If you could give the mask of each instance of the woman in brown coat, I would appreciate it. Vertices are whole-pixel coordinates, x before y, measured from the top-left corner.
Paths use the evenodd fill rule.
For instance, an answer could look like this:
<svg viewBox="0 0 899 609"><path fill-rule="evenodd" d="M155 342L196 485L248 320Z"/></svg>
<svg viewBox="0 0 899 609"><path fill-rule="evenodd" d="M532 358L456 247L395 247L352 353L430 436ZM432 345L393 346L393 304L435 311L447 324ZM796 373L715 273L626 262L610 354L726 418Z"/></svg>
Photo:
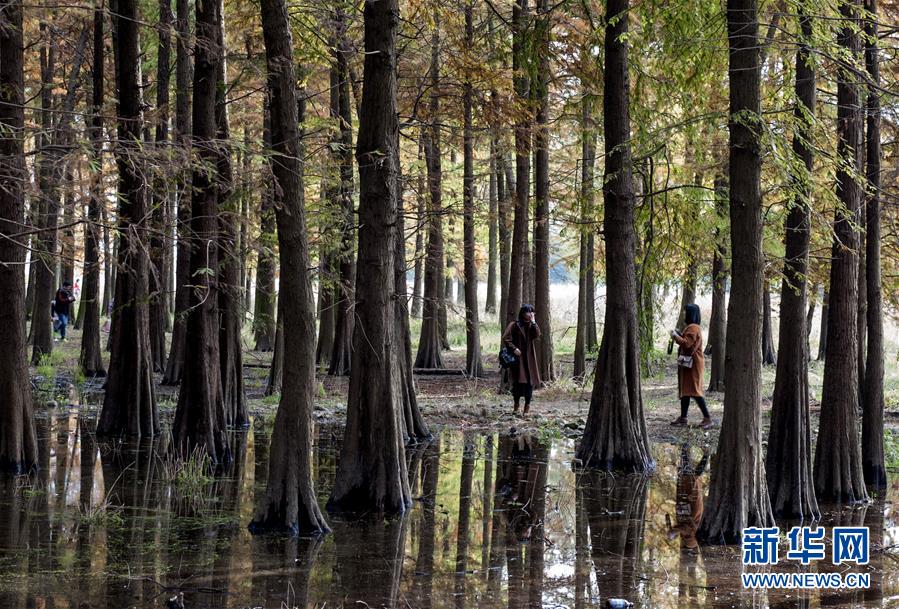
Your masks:
<svg viewBox="0 0 899 609"><path fill-rule="evenodd" d="M701 428L708 429L712 423L704 398L703 385L704 360L700 310L697 304L688 304L685 309L685 326L682 332L672 331L672 338L679 345L678 352L678 377L679 395L681 402L681 416L670 424L677 426L684 426L688 423L687 414L691 397L696 401L704 418L700 424Z"/></svg>
<svg viewBox="0 0 899 609"><path fill-rule="evenodd" d="M519 312L518 319L509 324L502 335L501 343L508 350L515 354L517 360L508 369L510 383L514 400L514 412L518 413L521 397L525 400L523 413L528 414L534 386L541 386L535 341L540 338L541 332L535 321L535 311L533 305L523 304Z"/></svg>

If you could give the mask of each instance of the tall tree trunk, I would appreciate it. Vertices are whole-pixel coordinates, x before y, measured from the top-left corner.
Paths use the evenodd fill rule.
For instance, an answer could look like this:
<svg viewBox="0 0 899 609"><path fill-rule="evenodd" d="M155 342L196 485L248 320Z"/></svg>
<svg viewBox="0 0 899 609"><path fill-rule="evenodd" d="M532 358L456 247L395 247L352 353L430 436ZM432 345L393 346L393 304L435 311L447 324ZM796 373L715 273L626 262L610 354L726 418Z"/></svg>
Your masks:
<svg viewBox="0 0 899 609"><path fill-rule="evenodd" d="M777 361L777 357L774 346L771 305L770 288L769 284L766 279L763 291L763 316L761 345L762 363L765 365L775 365Z"/></svg>
<svg viewBox="0 0 899 609"><path fill-rule="evenodd" d="M255 304L253 319L255 350L266 352L272 351L274 347L276 328L276 306L275 277L276 265L274 249L277 241L275 221L276 195L273 184L269 183L264 188L262 193L259 213L260 223L260 231L257 264ZM272 147L272 136L270 126L271 118L267 110L264 115L263 138L266 151ZM272 172L270 159L266 163L266 174ZM329 311L334 309L330 306Z"/></svg>
<svg viewBox="0 0 899 609"><path fill-rule="evenodd" d="M329 530L318 506L312 480L312 412L315 377L315 326L313 292L308 272L310 258L306 235L303 187L303 171L300 124L303 119L304 101L298 104L290 22L285 0L262 0L261 9L266 58L273 155L271 160L274 180L282 197L277 210L279 249L283 272L281 280L282 302L289 301L296 314L286 317L279 314L280 350L289 349L290 366L284 367L284 384L272 434L266 492L250 526L252 532L271 530L288 532L293 535L314 536Z"/></svg>
<svg viewBox="0 0 899 609"><path fill-rule="evenodd" d="M155 392L149 334L149 315L148 262L146 258L148 209L142 159L141 125L143 121L140 67L139 25L141 21L136 0L117 0L112 7L116 74L116 95L118 102L118 131L116 158L119 175L118 194L118 231L117 273L110 336L110 362L102 409L97 426L97 435L154 436L160 432Z"/></svg>
<svg viewBox="0 0 899 609"><path fill-rule="evenodd" d="M425 261L424 296L421 330L415 362L415 368L443 368L441 349L441 313L446 295L444 291L444 253L442 191L442 177L439 120L439 19L435 12L435 22L433 34L430 72L431 92L429 103L430 124L422 134L424 143L429 195L427 252Z"/></svg>
<svg viewBox="0 0 899 609"><path fill-rule="evenodd" d="M573 374L574 378L583 378L586 373L586 359L589 311L592 306L593 285L588 284L587 266L590 259L588 248L590 237L593 233L594 170L596 150L596 130L593 116L595 101L584 86L581 107L581 170L579 260L577 314Z"/></svg>
<svg viewBox="0 0 899 609"><path fill-rule="evenodd" d="M396 346L395 300L395 240L404 238L397 231L399 192L397 158L398 130L396 106L396 32L399 20L399 7L396 0L366 2L364 10L365 42L364 81L356 156L359 168L360 185L358 267L367 270L356 277L357 316L347 409L347 423L335 483L327 505L330 511L390 514L403 513L411 504L402 433L402 379Z"/></svg>
<svg viewBox="0 0 899 609"><path fill-rule="evenodd" d="M423 237L426 221L425 166L425 148L423 134L418 141L416 202L417 201L415 238L414 247L414 272L411 314L413 318L421 318L423 305L423 274L424 241Z"/></svg>
<svg viewBox="0 0 899 609"><path fill-rule="evenodd" d="M335 290L333 284L334 269L333 258L325 241L326 225L319 230L320 238L318 284L318 302L317 307L319 326L316 347L316 363L325 366L330 365L330 356L334 341L335 323ZM323 198L327 197L328 192Z"/></svg>
<svg viewBox="0 0 899 609"><path fill-rule="evenodd" d="M430 439L432 436L423 418L418 405L412 363L411 333L409 319L409 304L407 280L407 268L405 242L405 223L402 205L404 198L400 189L398 198L397 235L394 246L394 288L396 295L394 303L396 342L398 348L397 359L401 378L403 437L406 444L414 444ZM400 177L399 142L398 138L393 148L394 162ZM398 189L406 182L400 179ZM399 135L398 129L396 133L397 139Z"/></svg>
<svg viewBox="0 0 899 609"><path fill-rule="evenodd" d="M513 7L512 31L513 45L513 82L516 99L520 106L517 112L518 117L514 126L516 190L508 288L506 299L505 324L515 321L524 296L525 267L530 265L527 243L530 172L530 148L531 150L529 92L530 88L528 55L529 54L527 26L529 18L528 0L517 0Z"/></svg>
<svg viewBox="0 0 899 609"><path fill-rule="evenodd" d="M284 374L284 324L283 304L280 299L277 304L277 312L275 336L273 343L272 358L265 393L266 396L276 395L281 393Z"/></svg>
<svg viewBox="0 0 899 609"><path fill-rule="evenodd" d="M726 335L726 299L728 274L726 265L727 245L727 232L723 229L727 221L727 185L725 176L718 176L715 181L715 211L716 217L715 240L712 268L712 306L709 327L709 347L706 353L711 356L710 377L708 391L723 392L725 387L724 370Z"/></svg>
<svg viewBox="0 0 899 609"><path fill-rule="evenodd" d="M472 112L473 94L470 74L466 74L465 78L463 98L463 217L464 283L466 334L466 372L471 377L479 377L483 375L481 356L477 294L478 280L475 253L474 163L472 120ZM470 1L465 6L465 38L467 48L472 48L474 44L473 8Z"/></svg>
<svg viewBox="0 0 899 609"><path fill-rule="evenodd" d="M812 22L803 4L798 5L801 33L800 44L796 54L796 72L795 89L797 104L795 111L796 129L793 139L793 153L804 165L791 178L797 193L787 216L785 242L786 246L780 305L779 355L772 406L766 461L767 482L774 514L779 517L818 520L819 514L812 476L812 457L808 378L808 348L806 326L807 282L810 230L811 179L813 167L813 132L816 97L816 75L809 45L812 37Z"/></svg>
<svg viewBox="0 0 899 609"><path fill-rule="evenodd" d="M758 0L727 0L727 22L729 46L729 169L730 229L733 258L732 286L727 315L725 375L727 383L719 443L718 457L713 464L708 497L697 536L706 543L735 543L740 539L743 528L753 526L766 527L774 522L767 489L761 432L761 363L757 348L761 343L761 321L759 313L763 305L762 208L760 181L761 168L760 99L761 66L758 30Z"/></svg>
<svg viewBox="0 0 899 609"><path fill-rule="evenodd" d="M512 200L515 189L509 186L514 186L514 180L510 165L500 145L500 141L497 137L497 179L498 217L500 306L497 314L498 320L502 327L508 307L508 296L510 280L511 242L510 210L515 206Z"/></svg>
<svg viewBox="0 0 899 609"><path fill-rule="evenodd" d="M42 356L52 351L52 334L49 304L55 293L54 284L59 256L57 250L57 229L61 195L60 190L65 174L65 152L74 144L74 135L71 124L80 82L80 73L90 32L89 26L84 26L74 52L74 57L68 77L65 97L58 109L59 117L50 132L45 132L41 148L41 163L39 169L39 183L41 194L45 201L46 210L40 242L39 255L43 257L39 262L36 277L36 314L32 320L34 345L32 363L37 364ZM53 51L47 61L44 88L52 87L53 71ZM42 117L44 114L44 97L53 95L44 91L42 95ZM51 119L41 119L49 125ZM51 112L49 102L46 111ZM55 43L50 46L52 51Z"/></svg>
<svg viewBox="0 0 899 609"><path fill-rule="evenodd" d="M884 362L881 272L881 216L880 205L881 183L881 156L880 129L881 123L879 50L878 45L877 0L866 0L865 7L870 17L865 21L866 44L865 49L866 65L870 81L868 88L867 111L866 172L868 189L865 208L866 218L866 234L865 251L866 255L867 331L866 372L864 378L862 432L862 459L865 481L869 489L881 490L886 488L887 480L884 462L883 432L884 388Z"/></svg>
<svg viewBox="0 0 899 609"><path fill-rule="evenodd" d="M161 381L163 385L179 385L183 373L185 361L187 311L190 305L190 257L191 253L190 232L190 220L191 216L189 174L191 147L191 95L190 91L192 76L190 57L192 46L190 36L190 0L176 0L176 15L175 116L175 132L174 136L179 162L177 177L177 243L176 252L174 317L170 349L165 372Z"/></svg>
<svg viewBox="0 0 899 609"><path fill-rule="evenodd" d="M535 173L534 262L534 301L536 312L536 320L542 332L542 338L538 344L540 377L544 383L556 380L551 322L551 307L549 269L550 263L550 232L548 123L549 117L549 81L551 74L550 60L551 28L548 0L537 0L537 51L539 62L535 86L536 104L536 127L534 139L535 155L534 169Z"/></svg>
<svg viewBox="0 0 899 609"><path fill-rule="evenodd" d="M582 441L576 455L585 466L643 472L654 467L643 411L640 374L640 348L638 335L634 216L635 203L632 179L632 160L630 146L630 100L627 45L629 0L606 0L604 85L603 90L604 138L606 156L604 186L607 292L603 335L596 366L590 407Z"/></svg>
<svg viewBox="0 0 899 609"><path fill-rule="evenodd" d="M595 266L596 244L595 245L596 234L596 230L590 230L587 239L586 284L587 288L586 299L586 310L587 314L586 329L586 347L587 351L595 351L598 346L597 328L596 319L596 289Z"/></svg>
<svg viewBox="0 0 899 609"><path fill-rule="evenodd" d="M184 457L196 447L201 447L214 464L227 463L232 459L226 435L227 420L222 392L220 363L219 306L220 285L223 281L219 264L219 222L220 206L217 174L221 153L216 142L217 130L216 112L217 84L223 59L220 30L222 17L220 2L197 2L196 15L196 35L192 106L193 144L197 151L195 166L192 172L190 281L192 285L186 323L187 336L184 368L172 432L175 451Z"/></svg>
<svg viewBox="0 0 899 609"><path fill-rule="evenodd" d="M38 154L35 160L35 170L38 188L38 198L33 216L37 227L41 230L35 240L36 247L31 254L35 261L34 288L34 299L29 339L32 344L32 364L37 365L43 356L52 352L53 338L50 303L53 298L57 240L58 189L52 187L53 169L52 139L55 133L53 126L53 94L56 50L55 33L47 31L47 23L40 21L40 32L43 39L40 50L41 102L40 118L41 132L35 143Z"/></svg>
<svg viewBox="0 0 899 609"><path fill-rule="evenodd" d="M81 297L81 308L84 312L84 318L79 366L86 377L105 376L106 372L102 359L100 336L100 295L99 234L103 216L102 209L104 205L103 196L102 147L103 129L104 79L104 11L103 0L99 0L94 8L93 25L92 100L90 123L91 159L90 197L88 203L88 221L85 225L84 279Z"/></svg>
<svg viewBox="0 0 899 609"><path fill-rule="evenodd" d="M488 314L496 313L497 270L498 258L497 243L498 235L497 162L495 140L491 137L490 144L488 194L488 250L487 273L487 289L484 312Z"/></svg>
<svg viewBox="0 0 899 609"><path fill-rule="evenodd" d="M337 190L340 217L341 239L337 259L340 275L338 286L335 319L335 333L328 373L332 375L347 375L350 371L354 321L355 297L353 287L356 272L354 256L355 234L355 222L353 204L353 159L352 122L348 63L350 50L346 34L347 23L343 10L339 8L335 12L336 46L335 50L336 76L336 92L335 117L339 124L339 141L335 143L337 165L339 169L339 186Z"/></svg>
<svg viewBox="0 0 899 609"><path fill-rule="evenodd" d="M821 401L821 411L814 466L815 488L819 498L826 501L862 501L868 498L863 476L861 448L856 414L859 406L857 353L858 263L859 234L856 228L863 191L855 176L862 175L863 119L856 74L849 68L841 68L838 73L837 92L838 110L837 114L838 148L837 194L840 204L836 209L831 263L826 355ZM850 0L839 5L843 22L837 41L850 59L857 57L860 50L859 37L856 31L859 7L856 1Z"/></svg>
<svg viewBox="0 0 899 609"><path fill-rule="evenodd" d="M216 100L215 113L218 144L215 188L220 210L218 247L220 252L220 280L218 284L220 377L226 424L230 427L247 427L249 423L243 377L243 346L241 334L243 313L242 288L240 277L240 250L238 243L241 201L233 186L234 182L226 92L228 87L226 78L227 70L224 58L227 54L224 39L223 9L220 8L219 44L223 58L219 65L216 80Z"/></svg>
<svg viewBox="0 0 899 609"><path fill-rule="evenodd" d="M171 30L173 17L171 7L171 0L159 0L158 40L155 129L155 145L157 155L163 166L156 170L156 187L151 192L152 200L151 204L153 229L150 235L150 253L152 266L149 278L150 284L150 328L151 356L155 372L165 372L167 310L165 295L168 281L164 271L166 255L169 246L166 236L166 209L168 205L168 196L164 176L159 174L169 170L168 141Z"/></svg>
<svg viewBox="0 0 899 609"><path fill-rule="evenodd" d="M38 453L28 369L25 358L25 292L23 268L25 257L25 249L12 239L0 239L0 282L5 287L0 293L0 339L4 347L0 350L0 470L21 474L37 466ZM19 232L25 219L24 188L27 178L24 150L25 133L24 128L24 67L23 4L21 0L13 0L0 6L0 133L0 234L9 235Z"/></svg>
<svg viewBox="0 0 899 609"><path fill-rule="evenodd" d="M821 314L819 334L819 340L817 358L816 356L817 361L824 361L826 355L827 335L827 331L829 312L829 288L824 290L822 300Z"/></svg>

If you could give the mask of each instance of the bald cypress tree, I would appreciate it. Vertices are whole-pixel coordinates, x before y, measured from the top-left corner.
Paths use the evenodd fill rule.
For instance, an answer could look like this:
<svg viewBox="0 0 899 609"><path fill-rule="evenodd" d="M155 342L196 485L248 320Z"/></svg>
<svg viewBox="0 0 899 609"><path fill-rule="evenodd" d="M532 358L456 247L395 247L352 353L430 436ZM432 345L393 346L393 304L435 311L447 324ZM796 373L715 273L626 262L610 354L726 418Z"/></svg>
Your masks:
<svg viewBox="0 0 899 609"><path fill-rule="evenodd" d="M634 215L635 204L630 143L630 100L627 44L629 0L608 0L605 29L605 53L603 103L606 158L603 194L605 207L604 228L606 243L607 293L603 334L597 360L589 414L577 456L585 465L604 469L649 470L654 466L644 417L641 390L640 346L638 334Z"/></svg>
<svg viewBox="0 0 899 609"><path fill-rule="evenodd" d="M837 120L838 144L837 196L840 202L835 211L827 324L826 356L821 401L821 412L814 466L815 489L820 500L847 501L865 501L868 496L864 481L860 440L856 413L859 406L859 386L857 353L859 346L857 319L858 303L858 257L859 233L857 228L863 191L857 177L863 174L862 159L863 117L856 75L850 66L842 66L838 72L837 93ZM856 29L860 6L855 0L846 0L839 5L843 23L838 35L838 42L850 59L859 58L860 40Z"/></svg>
<svg viewBox="0 0 899 609"><path fill-rule="evenodd" d="M110 362L102 409L96 431L101 435L117 435L150 436L160 433L152 366L149 327L149 265L146 257L148 209L141 150L142 100L141 90L139 32L140 16L136 0L118 0L113 11L113 21L116 34L114 46L116 79L118 138L115 150L119 175L118 194L119 241L110 344Z"/></svg>
<svg viewBox="0 0 899 609"><path fill-rule="evenodd" d="M697 536L707 543L733 543L739 540L743 528L751 526L769 526L773 519L766 481L761 434L761 316L763 289L760 110L761 63L758 30L758 0L727 0L727 26L729 46L729 163L730 231L733 256L732 285L727 316L725 376L727 384L717 458L713 464L708 498Z"/></svg>
<svg viewBox="0 0 899 609"><path fill-rule="evenodd" d="M877 0L866 0L865 7L869 16L865 22L865 57L869 80L867 104L866 174L868 187L865 206L866 222L865 252L866 258L867 324L867 346L863 395L862 444L862 455L864 476L868 488L880 490L886 487L887 480L884 462L883 429L884 389L884 362L881 272L881 139L880 69Z"/></svg>
<svg viewBox="0 0 899 609"><path fill-rule="evenodd" d="M278 317L280 342L276 349L290 349L285 358L292 365L282 367L283 379L280 401L272 434L266 491L250 528L254 532L274 530L305 536L319 535L329 530L317 504L312 479L311 449L312 445L312 390L315 379L315 317L311 281L307 272L310 257L306 235L305 212L303 205L303 173L300 125L304 103L297 103L296 79L290 24L286 0L262 0L261 9L265 46L272 138L272 165L273 177L282 195L282 205L275 208L282 270L282 294L296 309L294 315Z"/></svg>
<svg viewBox="0 0 899 609"><path fill-rule="evenodd" d="M216 108L217 90L223 56L220 30L222 26L220 0L197 3L196 18L196 36L192 108L193 140L197 161L192 172L190 281L192 285L186 328L188 339L186 343L184 369L172 431L177 451L184 455L195 447L202 447L214 463L226 463L232 458L225 434L227 422L222 391L220 364L219 305L220 260L219 239L220 234L218 173L221 153L216 142L217 126Z"/></svg>
<svg viewBox="0 0 899 609"><path fill-rule="evenodd" d="M800 4L800 45L797 51L795 89L797 104L794 113L796 124L793 140L793 153L803 164L792 180L796 193L786 220L786 252L781 290L780 323L777 369L768 439L768 448L766 465L767 479L774 515L816 519L819 515L812 477L812 457L809 407L808 364L809 359L806 327L807 285L806 277L808 266L810 228L811 178L814 158L812 142L815 105L815 71L809 44L812 34L812 23L805 6Z"/></svg>
<svg viewBox="0 0 899 609"><path fill-rule="evenodd" d="M0 339L4 346L0 351L0 470L23 473L37 464L37 444L27 366L25 360L25 290L23 270L26 250L12 239L0 239L0 281L4 287L0 294ZM27 181L24 151L24 66L23 5L21 0L13 0L0 6L0 130L0 233L7 235L18 232L24 220L24 199L23 184Z"/></svg>
<svg viewBox="0 0 899 609"><path fill-rule="evenodd" d="M412 506L403 444L402 399L402 378L399 367L394 304L397 295L394 288L395 240L404 237L396 232L399 196L397 154L393 149L398 143L396 101L396 36L399 19L398 0L379 0L364 3L365 52L363 96L359 116L359 132L356 152L360 186L358 267L367 270L356 277L357 316L347 409L347 421L336 479L328 504L329 511L389 514L401 513Z"/></svg>

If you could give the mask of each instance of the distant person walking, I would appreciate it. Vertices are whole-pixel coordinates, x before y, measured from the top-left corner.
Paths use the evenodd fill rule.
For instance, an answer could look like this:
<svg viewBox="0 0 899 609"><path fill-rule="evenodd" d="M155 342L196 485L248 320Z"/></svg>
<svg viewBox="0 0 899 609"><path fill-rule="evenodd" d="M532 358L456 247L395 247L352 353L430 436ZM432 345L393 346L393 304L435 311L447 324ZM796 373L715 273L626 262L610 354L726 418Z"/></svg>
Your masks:
<svg viewBox="0 0 899 609"><path fill-rule="evenodd" d="M53 303L53 312L56 319L54 329L59 332L61 341L65 341L67 326L69 322L71 313L71 303L75 301L75 297L72 293L72 284L66 280L57 291Z"/></svg>
<svg viewBox="0 0 899 609"><path fill-rule="evenodd" d="M508 369L508 377L511 387L514 400L514 413L519 411L521 398L525 401L523 414L528 414L535 385L540 387L541 383L535 342L540 338L541 332L535 320L535 308L529 304L524 304L520 309L517 319L509 324L502 335L501 343L509 351L515 354L516 360Z"/></svg>
<svg viewBox="0 0 899 609"><path fill-rule="evenodd" d="M678 383L681 408L681 416L670 423L675 426L684 426L688 424L687 414L691 397L695 400L703 416L700 427L707 429L713 425L704 398L703 383L704 361L702 332L700 327L701 317L698 305L688 304L685 308L685 327L681 333L674 329L671 333L672 338L678 345Z"/></svg>

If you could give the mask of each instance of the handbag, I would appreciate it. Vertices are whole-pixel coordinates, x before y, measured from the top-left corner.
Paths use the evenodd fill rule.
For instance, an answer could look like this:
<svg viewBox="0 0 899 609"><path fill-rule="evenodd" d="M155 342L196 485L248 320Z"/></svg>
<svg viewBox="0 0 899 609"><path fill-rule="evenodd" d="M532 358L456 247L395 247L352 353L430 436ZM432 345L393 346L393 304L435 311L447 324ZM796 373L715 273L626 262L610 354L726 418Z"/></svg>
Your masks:
<svg viewBox="0 0 899 609"><path fill-rule="evenodd" d="M693 367L693 356L689 355L678 355L677 359L677 363L679 367L690 369Z"/></svg>
<svg viewBox="0 0 899 609"><path fill-rule="evenodd" d="M498 358L499 364L501 368L506 369L510 367L517 362L517 358L513 352L509 351L506 346L502 346L499 352Z"/></svg>

